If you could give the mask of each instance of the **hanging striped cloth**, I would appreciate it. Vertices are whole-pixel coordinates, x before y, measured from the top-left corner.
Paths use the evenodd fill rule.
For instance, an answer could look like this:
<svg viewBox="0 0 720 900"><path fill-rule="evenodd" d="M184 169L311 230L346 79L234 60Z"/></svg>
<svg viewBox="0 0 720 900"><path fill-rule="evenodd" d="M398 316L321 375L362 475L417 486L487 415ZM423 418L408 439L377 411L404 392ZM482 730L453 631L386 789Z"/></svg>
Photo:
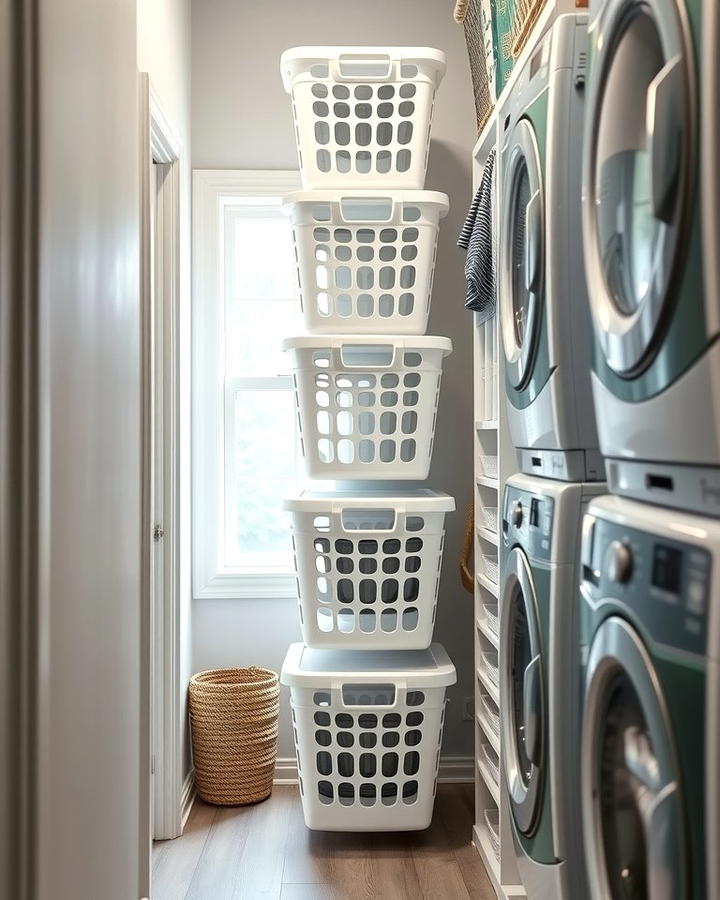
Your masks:
<svg viewBox="0 0 720 900"><path fill-rule="evenodd" d="M466 250L465 273L467 285L465 306L478 314L478 325L495 316L495 259L492 220L492 203L496 152L494 147L487 158L478 190L474 198L457 242L458 246Z"/></svg>

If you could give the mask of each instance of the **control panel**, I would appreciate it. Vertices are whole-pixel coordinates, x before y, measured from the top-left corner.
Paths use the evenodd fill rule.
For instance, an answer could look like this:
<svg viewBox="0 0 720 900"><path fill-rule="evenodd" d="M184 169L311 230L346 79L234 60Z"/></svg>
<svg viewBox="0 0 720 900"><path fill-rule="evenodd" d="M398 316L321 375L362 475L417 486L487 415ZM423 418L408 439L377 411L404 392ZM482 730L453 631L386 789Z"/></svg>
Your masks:
<svg viewBox="0 0 720 900"><path fill-rule="evenodd" d="M583 544L581 557L583 590L596 602L609 600L628 609L654 639L662 644L704 655L707 641L706 634L712 560L710 553L700 546L680 542L587 515L583 525Z"/></svg>
<svg viewBox="0 0 720 900"><path fill-rule="evenodd" d="M551 555L554 514L554 498L526 491L509 484L505 490L503 505L503 537L506 547L521 544L529 556L534 559L551 560Z"/></svg>

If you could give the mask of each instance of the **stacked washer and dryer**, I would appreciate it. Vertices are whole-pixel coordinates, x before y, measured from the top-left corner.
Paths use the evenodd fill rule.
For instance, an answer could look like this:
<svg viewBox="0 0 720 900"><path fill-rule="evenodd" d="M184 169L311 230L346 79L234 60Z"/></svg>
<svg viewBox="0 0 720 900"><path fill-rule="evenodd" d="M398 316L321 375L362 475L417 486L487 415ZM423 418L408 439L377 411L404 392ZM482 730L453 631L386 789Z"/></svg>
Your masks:
<svg viewBox="0 0 720 900"><path fill-rule="evenodd" d="M719 550L720 544L720 302L718 222L718 10L716 0L590 0L590 54L583 180L583 226L585 259L594 332L593 390L601 449L605 458L610 495L592 503L583 522L580 593L584 707L581 731L581 789L587 868L592 898L717 898L720 894L718 806L720 658Z"/></svg>
<svg viewBox="0 0 720 900"><path fill-rule="evenodd" d="M508 427L522 473L506 483L502 515L501 684L504 772L519 871L529 898L688 900L720 897L720 618L718 560L720 549L720 171L716 146L720 117L720 12L714 0L590 0L588 13L560 16L532 52L499 113L500 159L499 299Z"/></svg>
<svg viewBox="0 0 720 900"><path fill-rule="evenodd" d="M529 898L581 898L587 893L580 840L581 814L577 802L580 774L574 740L580 720L580 689L571 672L579 669L579 623L576 596L580 519L590 500L605 492L603 460L599 451L591 395L590 370L590 322L583 264L580 222L580 194L587 55L587 15L561 15L528 55L499 114L499 175L498 294L508 428L521 471L506 483L502 510L500 664L503 766L518 870Z"/></svg>

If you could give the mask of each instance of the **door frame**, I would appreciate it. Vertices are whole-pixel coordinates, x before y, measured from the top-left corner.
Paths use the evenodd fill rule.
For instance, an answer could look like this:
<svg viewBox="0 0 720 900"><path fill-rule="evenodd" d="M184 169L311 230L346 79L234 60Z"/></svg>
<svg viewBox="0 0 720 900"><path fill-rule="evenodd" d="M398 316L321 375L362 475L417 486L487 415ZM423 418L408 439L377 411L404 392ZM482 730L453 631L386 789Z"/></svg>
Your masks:
<svg viewBox="0 0 720 900"><path fill-rule="evenodd" d="M146 763L141 775L148 803L142 810L144 851L148 859L150 840L179 837L183 826L183 765L184 724L181 684L180 507L180 387L179 355L180 289L180 195L182 147L145 73L140 73L142 162L141 169L142 202L143 414L143 757ZM162 181L156 197L152 166L163 166ZM160 414L155 416L156 405L161 405Z"/></svg>

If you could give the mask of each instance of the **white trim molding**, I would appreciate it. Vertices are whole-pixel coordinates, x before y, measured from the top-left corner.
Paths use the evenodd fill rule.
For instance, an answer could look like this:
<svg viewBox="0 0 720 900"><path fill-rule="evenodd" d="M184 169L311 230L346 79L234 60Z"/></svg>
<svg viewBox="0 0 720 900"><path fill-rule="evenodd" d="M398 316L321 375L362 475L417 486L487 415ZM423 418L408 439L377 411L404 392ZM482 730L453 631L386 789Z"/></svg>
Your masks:
<svg viewBox="0 0 720 900"><path fill-rule="evenodd" d="M191 769L186 776L182 786L180 807L181 811L180 819L181 825L181 834L184 830L197 795L196 793L194 777L194 769Z"/></svg>
<svg viewBox="0 0 720 900"><path fill-rule="evenodd" d="M165 115L159 100L151 84L149 84L150 136L150 143L153 161L157 163L166 164L179 160L181 153L181 144L168 120Z"/></svg>
<svg viewBox="0 0 720 900"><path fill-rule="evenodd" d="M141 74L143 158L142 173L142 242L144 438L143 552L144 612L144 652L148 659L148 684L150 733L148 737L152 839L177 838L182 830L183 777L182 766L186 724L183 709L180 573L181 557L180 526L180 264L180 207L182 146L163 111L146 73ZM158 525L160 538L154 535Z"/></svg>
<svg viewBox="0 0 720 900"><path fill-rule="evenodd" d="M438 774L438 783L474 783L474 774L475 768L473 756L441 756ZM282 757L277 759L273 781L277 785L298 783L298 773L296 757Z"/></svg>
<svg viewBox="0 0 720 900"><path fill-rule="evenodd" d="M193 493L193 593L194 599L211 598L229 599L250 598L297 598L295 576L291 573L244 573L222 568L220 558L223 513L221 500L224 436L224 400L218 388L224 351L224 305L220 297L222 249L220 232L225 206L240 198L278 198L299 189L301 185L298 171L199 170L193 172L192 298L193 318L193 410L192 471Z"/></svg>
<svg viewBox="0 0 720 900"><path fill-rule="evenodd" d="M276 761L275 770L273 780L274 784L298 784L298 774L297 761L296 756L279 758Z"/></svg>
<svg viewBox="0 0 720 900"><path fill-rule="evenodd" d="M181 679L182 651L180 586L181 582L180 497L180 371L179 366L180 330L180 147L174 152L172 135L162 133L164 118L155 119L157 105L151 102L151 134L153 153L157 146L178 154L172 160L154 161L165 169L156 199L156 251L161 264L157 266L156 295L161 296L154 326L161 337L163 359L156 368L155 378L162 381L162 422L160 426L163 444L155 449L159 477L154 489L157 493L154 525L161 524L163 537L155 543L160 552L157 564L162 567L154 610L155 706L155 838L170 838L181 834L181 813L182 765L185 724ZM161 509L162 521L156 519Z"/></svg>

